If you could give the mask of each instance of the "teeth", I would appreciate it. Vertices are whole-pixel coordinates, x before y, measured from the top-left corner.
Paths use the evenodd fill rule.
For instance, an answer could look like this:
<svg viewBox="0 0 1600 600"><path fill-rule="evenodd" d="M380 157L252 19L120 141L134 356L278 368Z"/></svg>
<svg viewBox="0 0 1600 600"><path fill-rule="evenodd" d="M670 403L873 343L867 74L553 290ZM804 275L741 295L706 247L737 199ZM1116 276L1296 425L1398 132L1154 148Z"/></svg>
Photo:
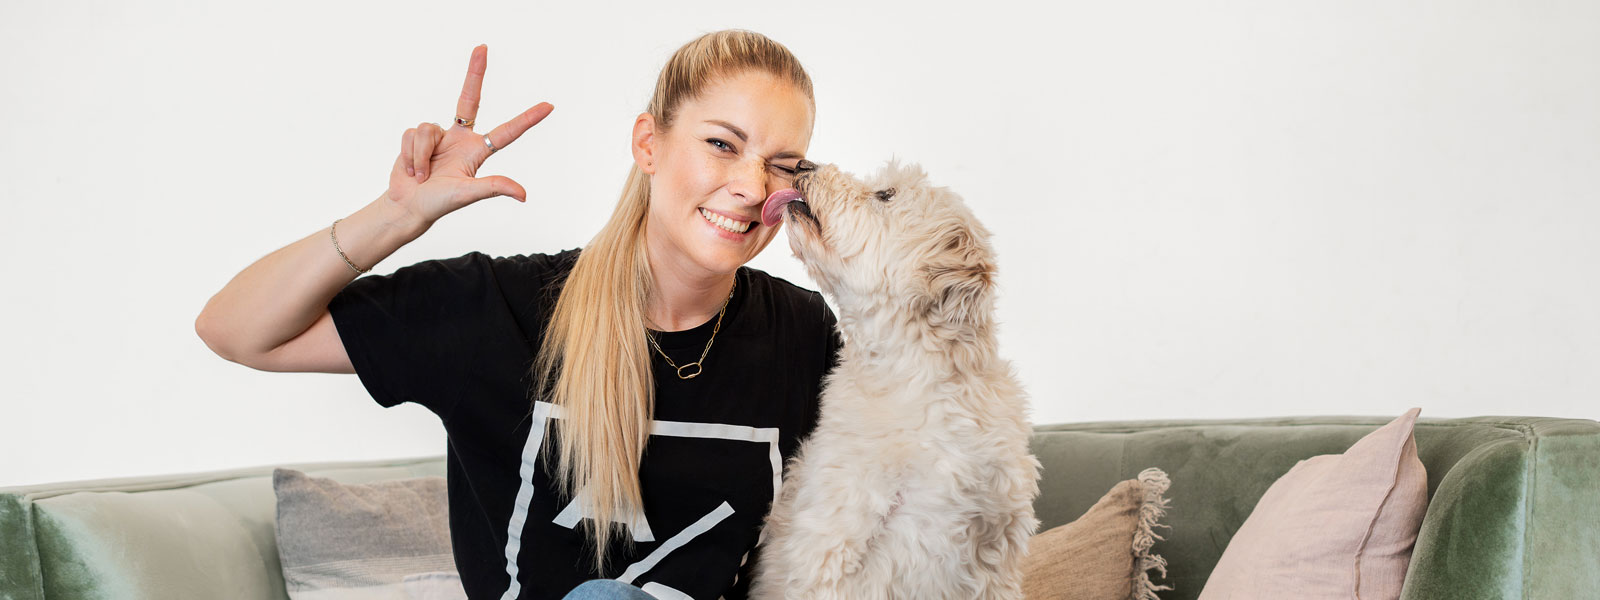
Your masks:
<svg viewBox="0 0 1600 600"><path fill-rule="evenodd" d="M753 222L741 221L736 221L711 212L701 207L698 211L706 220L723 229L735 233L745 233L751 226Z"/></svg>

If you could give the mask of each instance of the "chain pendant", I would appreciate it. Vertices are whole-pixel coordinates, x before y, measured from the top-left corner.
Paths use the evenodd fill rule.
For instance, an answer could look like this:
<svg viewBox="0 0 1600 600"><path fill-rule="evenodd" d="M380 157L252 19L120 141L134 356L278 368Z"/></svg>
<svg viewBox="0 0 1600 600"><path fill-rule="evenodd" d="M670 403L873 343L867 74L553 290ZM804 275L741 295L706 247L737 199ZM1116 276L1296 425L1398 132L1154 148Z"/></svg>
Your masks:
<svg viewBox="0 0 1600 600"><path fill-rule="evenodd" d="M701 374L702 369L699 361L687 364L677 368L677 374L679 378L684 380L691 379ZM694 368L692 373L685 375L684 371L690 367Z"/></svg>
<svg viewBox="0 0 1600 600"><path fill-rule="evenodd" d="M723 317L726 311L728 302L733 298L733 289L731 288L728 297L719 313L710 337L698 361L681 366L676 365L668 355L663 351L653 335L646 331L646 336L650 344L665 360L668 365L675 368L677 376L682 380L687 380L699 376L703 371L701 364L709 351L720 328ZM692 367L692 372L684 373ZM737 284L737 279L735 279L735 289Z"/></svg>

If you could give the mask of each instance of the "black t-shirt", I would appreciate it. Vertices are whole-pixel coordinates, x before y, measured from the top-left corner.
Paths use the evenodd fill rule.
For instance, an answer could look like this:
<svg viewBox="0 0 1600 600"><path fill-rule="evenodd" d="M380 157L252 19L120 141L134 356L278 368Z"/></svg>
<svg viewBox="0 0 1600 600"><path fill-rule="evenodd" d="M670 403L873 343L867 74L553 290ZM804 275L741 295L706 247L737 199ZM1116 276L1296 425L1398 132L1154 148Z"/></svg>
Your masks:
<svg viewBox="0 0 1600 600"><path fill-rule="evenodd" d="M405 266L391 274L357 278L328 304L334 323L361 382L380 406L390 407L406 401L422 405L440 417L448 435L447 468L450 525L456 563L470 599L558 599L582 581L598 577L578 505L557 498L548 472L556 460L540 461L538 452L556 452L559 441L551 418L560 418L560 407L531 397L531 367L561 283L580 253L576 248L559 253L494 257L478 252ZM658 354L652 354L656 387L653 429L640 468L644 516L629 518L632 547L617 539L608 548L606 577L622 579L660 598L745 598L761 524L781 483L783 465L817 423L821 378L836 362L840 343L835 316L819 294L752 268L741 267L720 329L697 377L682 381ZM662 349L680 366L698 359L715 325L716 318L687 331L656 333Z"/></svg>

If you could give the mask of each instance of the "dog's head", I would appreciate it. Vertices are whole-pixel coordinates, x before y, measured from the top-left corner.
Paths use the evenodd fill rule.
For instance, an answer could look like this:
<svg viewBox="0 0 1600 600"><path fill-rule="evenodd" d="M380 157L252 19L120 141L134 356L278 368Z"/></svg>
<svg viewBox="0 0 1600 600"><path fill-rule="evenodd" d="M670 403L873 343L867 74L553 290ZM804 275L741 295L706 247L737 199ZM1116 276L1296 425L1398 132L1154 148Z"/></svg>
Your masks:
<svg viewBox="0 0 1600 600"><path fill-rule="evenodd" d="M846 310L878 306L906 312L932 325L963 323L989 311L995 270L988 230L976 219L959 196L947 188L930 184L920 166L891 160L871 178L857 178L832 164L804 165L792 184L801 198L773 208L787 221L790 247L817 283Z"/></svg>

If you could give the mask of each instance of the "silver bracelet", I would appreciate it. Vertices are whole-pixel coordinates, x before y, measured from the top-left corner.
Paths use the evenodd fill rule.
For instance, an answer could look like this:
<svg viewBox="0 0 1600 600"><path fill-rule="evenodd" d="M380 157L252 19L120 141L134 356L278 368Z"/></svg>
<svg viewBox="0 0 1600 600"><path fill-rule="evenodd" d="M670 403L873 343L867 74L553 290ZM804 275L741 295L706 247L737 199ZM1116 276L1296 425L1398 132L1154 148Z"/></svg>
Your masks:
<svg viewBox="0 0 1600 600"><path fill-rule="evenodd" d="M334 247L341 257L358 275L363 274L371 270L371 268L363 269L359 268L354 264L350 260L341 249L336 238L336 225L343 218L335 220L330 228L330 234Z"/></svg>

